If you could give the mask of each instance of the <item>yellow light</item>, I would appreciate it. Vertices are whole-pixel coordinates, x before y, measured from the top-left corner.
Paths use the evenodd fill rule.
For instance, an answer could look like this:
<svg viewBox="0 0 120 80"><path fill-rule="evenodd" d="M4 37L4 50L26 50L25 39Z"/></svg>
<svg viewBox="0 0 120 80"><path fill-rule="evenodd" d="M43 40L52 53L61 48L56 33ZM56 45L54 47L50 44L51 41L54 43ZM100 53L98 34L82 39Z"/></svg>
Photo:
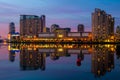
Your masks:
<svg viewBox="0 0 120 80"><path fill-rule="evenodd" d="M9 44L8 49L9 51L11 48Z"/></svg>
<svg viewBox="0 0 120 80"><path fill-rule="evenodd" d="M110 46L112 45L109 44L105 45L105 47L110 48Z"/></svg>
<svg viewBox="0 0 120 80"><path fill-rule="evenodd" d="M57 50L60 52L63 52L63 49L61 48Z"/></svg>
<svg viewBox="0 0 120 80"><path fill-rule="evenodd" d="M61 34L59 34L58 37L61 38L64 36Z"/></svg>
<svg viewBox="0 0 120 80"><path fill-rule="evenodd" d="M110 42L109 38L107 41L108 42Z"/></svg>

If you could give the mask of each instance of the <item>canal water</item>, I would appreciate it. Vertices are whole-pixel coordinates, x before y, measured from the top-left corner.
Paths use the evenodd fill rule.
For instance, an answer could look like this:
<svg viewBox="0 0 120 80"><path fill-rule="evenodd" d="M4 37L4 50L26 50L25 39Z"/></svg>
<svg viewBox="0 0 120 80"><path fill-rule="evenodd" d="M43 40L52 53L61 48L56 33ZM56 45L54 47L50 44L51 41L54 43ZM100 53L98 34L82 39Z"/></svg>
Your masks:
<svg viewBox="0 0 120 80"><path fill-rule="evenodd" d="M0 44L0 80L120 80L120 45L114 45L106 44L102 45L98 44L97 45L77 44Z"/></svg>

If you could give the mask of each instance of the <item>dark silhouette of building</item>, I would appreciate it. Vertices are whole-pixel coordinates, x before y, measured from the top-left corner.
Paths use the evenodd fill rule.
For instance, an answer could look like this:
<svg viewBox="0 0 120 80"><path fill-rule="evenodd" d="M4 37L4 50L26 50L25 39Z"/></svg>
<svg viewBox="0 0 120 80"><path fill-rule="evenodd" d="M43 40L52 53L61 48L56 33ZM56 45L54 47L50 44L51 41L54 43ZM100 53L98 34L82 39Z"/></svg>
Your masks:
<svg viewBox="0 0 120 80"><path fill-rule="evenodd" d="M46 27L46 32L49 33L50 32L50 28Z"/></svg>
<svg viewBox="0 0 120 80"><path fill-rule="evenodd" d="M116 29L116 33L120 34L120 26L117 26Z"/></svg>
<svg viewBox="0 0 120 80"><path fill-rule="evenodd" d="M71 32L71 28L63 28L62 29L67 31L65 32Z"/></svg>
<svg viewBox="0 0 120 80"><path fill-rule="evenodd" d="M55 32L55 30L60 28L58 24L54 24L52 25L51 26L51 32Z"/></svg>
<svg viewBox="0 0 120 80"><path fill-rule="evenodd" d="M116 47L116 51L117 59L120 59L120 47L119 43Z"/></svg>
<svg viewBox="0 0 120 80"><path fill-rule="evenodd" d="M116 40L119 41L120 41L120 26L117 26L116 31Z"/></svg>
<svg viewBox="0 0 120 80"><path fill-rule="evenodd" d="M11 34L15 33L15 26L14 22L11 22L9 25L9 34Z"/></svg>
<svg viewBox="0 0 120 80"><path fill-rule="evenodd" d="M78 27L77 31L80 32L84 32L84 25L83 24L79 24Z"/></svg>

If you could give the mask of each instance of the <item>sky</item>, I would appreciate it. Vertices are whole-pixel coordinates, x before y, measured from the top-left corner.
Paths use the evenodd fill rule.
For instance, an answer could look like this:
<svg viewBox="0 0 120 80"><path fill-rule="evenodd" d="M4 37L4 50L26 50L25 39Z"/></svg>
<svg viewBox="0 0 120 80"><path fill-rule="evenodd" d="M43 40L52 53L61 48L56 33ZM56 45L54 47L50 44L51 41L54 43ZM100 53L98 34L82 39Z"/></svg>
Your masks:
<svg viewBox="0 0 120 80"><path fill-rule="evenodd" d="M87 31L91 31L91 13L95 11L94 10L95 8L99 8L106 11L106 13L111 14L114 18L115 16L115 26L120 25L120 8L119 10L120 4L120 0L0 0L0 35L4 37L7 37L8 30L9 24L10 22L14 22L16 27L16 31L19 31L19 24L20 16L21 14L36 15L40 16L44 14L45 16L46 14L46 26L49 27L53 24L57 24L61 26L59 27L68 27L72 28L72 31L76 31L77 29L77 25L80 24L84 24L85 26L85 30Z"/></svg>

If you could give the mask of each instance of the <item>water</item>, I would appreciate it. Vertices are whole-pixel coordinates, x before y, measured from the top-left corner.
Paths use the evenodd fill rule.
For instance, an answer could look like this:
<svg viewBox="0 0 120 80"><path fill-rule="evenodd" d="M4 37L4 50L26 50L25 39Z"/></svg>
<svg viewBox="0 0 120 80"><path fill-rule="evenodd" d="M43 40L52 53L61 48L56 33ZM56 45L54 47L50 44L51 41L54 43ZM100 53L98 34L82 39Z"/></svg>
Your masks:
<svg viewBox="0 0 120 80"><path fill-rule="evenodd" d="M110 44L102 45L90 45L70 44L66 44L62 45L58 44L0 44L0 80L120 80L120 45L108 45Z"/></svg>

